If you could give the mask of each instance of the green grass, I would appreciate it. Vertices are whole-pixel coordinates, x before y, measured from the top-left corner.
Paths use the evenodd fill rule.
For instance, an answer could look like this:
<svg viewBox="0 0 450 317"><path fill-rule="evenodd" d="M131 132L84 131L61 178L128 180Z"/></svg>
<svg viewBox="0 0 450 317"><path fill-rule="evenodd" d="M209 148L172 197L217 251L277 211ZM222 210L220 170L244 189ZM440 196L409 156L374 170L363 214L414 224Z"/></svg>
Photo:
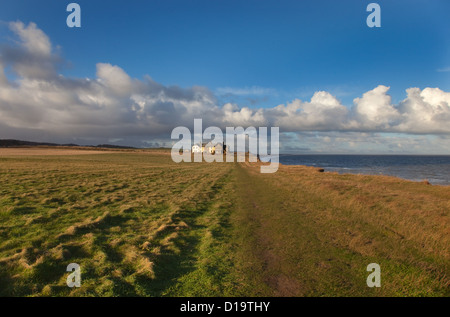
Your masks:
<svg viewBox="0 0 450 317"><path fill-rule="evenodd" d="M173 164L168 155L154 155L146 153L120 153L95 155L1 158L0 177L2 185L0 192L0 295L31 296L161 296L175 293L177 288L183 287L183 292L205 295L218 295L226 289L225 284L212 289L203 285L215 285L218 274L228 274L228 268L215 269L214 265L223 266L222 259L215 258L221 251L225 218L232 206L226 192L231 187L230 172L234 165L226 164L219 166L207 164ZM66 266L72 262L81 264L83 288L71 289L66 286Z"/></svg>
<svg viewBox="0 0 450 317"><path fill-rule="evenodd" d="M395 178L317 173L314 169L282 166L277 174L259 174L258 164L216 163L172 163L169 153L161 151L123 151L114 153L54 156L0 156L0 296L448 296L450 271L449 232L450 188L403 181ZM371 262L380 263L382 271L382 288L368 288L366 266ZM66 287L66 266L71 263L81 264L82 288Z"/></svg>

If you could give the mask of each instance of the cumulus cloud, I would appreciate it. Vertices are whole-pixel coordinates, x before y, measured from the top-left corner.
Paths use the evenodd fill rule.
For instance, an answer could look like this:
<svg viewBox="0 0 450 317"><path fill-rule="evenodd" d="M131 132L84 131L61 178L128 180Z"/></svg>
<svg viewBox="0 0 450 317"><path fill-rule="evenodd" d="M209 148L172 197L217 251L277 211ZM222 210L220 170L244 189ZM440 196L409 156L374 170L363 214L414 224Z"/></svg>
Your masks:
<svg viewBox="0 0 450 317"><path fill-rule="evenodd" d="M39 29L35 23L30 23L27 25L19 21L9 23L9 28L13 31L17 38L16 45L12 46L4 46L1 52L1 58L4 65L11 65L16 73L20 76L26 78L49 79L57 74L57 68L60 63L60 57L52 52L52 46L49 38L43 31Z"/></svg>
<svg viewBox="0 0 450 317"><path fill-rule="evenodd" d="M113 66L109 64L101 63L97 63L97 77L99 82L103 84L107 87L116 95L121 97L126 96L132 91L132 81L128 74L126 74L124 70L117 66Z"/></svg>
<svg viewBox="0 0 450 317"><path fill-rule="evenodd" d="M388 87L381 85L374 89L363 94L362 98L356 98L354 101L354 113L356 121L355 126L365 129L378 130L384 130L388 129L396 124L401 116L397 109L392 105L391 98L387 93L390 87Z"/></svg>
<svg viewBox="0 0 450 317"><path fill-rule="evenodd" d="M3 45L0 54L0 136L8 137L32 138L38 134L49 138L84 138L124 139L135 136L143 140L157 139L169 135L173 128L179 126L192 127L194 118L202 118L205 126L218 126L222 128L229 126L279 126L281 132L336 131L344 133L378 132L424 134L450 134L450 94L438 88L411 88L406 91L407 97L398 104L393 104L388 87L381 85L355 99L352 107L345 106L333 95L325 91L316 92L310 101L295 100L270 108L249 109L230 102L220 106L214 93L207 88L198 86L185 89L175 86L164 86L147 76L142 79L131 78L120 66L104 63L96 64L96 78L66 78L57 72L62 60L53 47L48 36L33 23L11 22L8 27L16 35L17 41L11 45ZM223 92L260 94L268 92L255 86L250 89L238 90L224 89ZM17 74L17 79L13 81L7 79L4 70L7 66Z"/></svg>
<svg viewBox="0 0 450 317"><path fill-rule="evenodd" d="M438 88L426 88L422 90L418 88L411 88L407 90L407 98L400 103L398 107L405 119L396 127L399 131L405 132L428 133L450 133L450 93L442 91Z"/></svg>
<svg viewBox="0 0 450 317"><path fill-rule="evenodd" d="M264 109L263 115L267 122L277 126L286 131L338 131L379 132L422 134L450 134L450 93L445 92L438 88L426 88L422 90L418 88L407 89L407 97L397 105L393 104L391 97L388 93L389 87L380 85L372 90L364 93L362 97L354 99L354 104L352 108L345 107L333 96L327 92L316 92L309 103L297 99L285 105L280 105L272 109Z"/></svg>
<svg viewBox="0 0 450 317"><path fill-rule="evenodd" d="M0 57L0 126L3 135L14 136L5 132L22 128L29 131L43 131L56 136L81 137L100 137L147 136L168 133L177 125L193 125L193 117L205 117L210 122L215 122L219 112L214 95L205 87L195 87L184 89L174 86L166 87L147 77L141 80L133 79L121 67L105 63L97 63L96 78L67 78L57 73L59 58L53 51L49 38L33 23L25 26L21 21L8 24L11 30L19 38L15 45L3 45ZM19 78L13 82L9 82L3 71L9 65Z"/></svg>
<svg viewBox="0 0 450 317"><path fill-rule="evenodd" d="M328 92L321 91L315 93L309 102L303 102L298 99L284 105L280 105L272 109L265 109L264 114L270 125L279 126L282 130L291 131L326 130L342 129L342 124L346 121L349 112L347 108L340 103L337 99Z"/></svg>
<svg viewBox="0 0 450 317"><path fill-rule="evenodd" d="M18 21L16 22L12 22L9 24L11 30L17 34L21 41L21 45L26 48L27 52L40 56L49 56L51 53L51 43L48 37L42 30L38 29L35 23L31 23L26 27L22 22Z"/></svg>

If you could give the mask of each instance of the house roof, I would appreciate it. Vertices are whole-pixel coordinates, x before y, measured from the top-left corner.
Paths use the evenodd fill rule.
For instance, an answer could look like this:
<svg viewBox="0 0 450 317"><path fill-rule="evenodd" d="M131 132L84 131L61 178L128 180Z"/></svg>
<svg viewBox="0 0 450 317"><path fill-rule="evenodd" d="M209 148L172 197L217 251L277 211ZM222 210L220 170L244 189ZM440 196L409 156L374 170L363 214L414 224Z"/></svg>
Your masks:
<svg viewBox="0 0 450 317"><path fill-rule="evenodd" d="M202 143L201 145L196 143L197 144L195 144L191 147L198 146L206 147L209 143ZM225 144L218 142L220 143L215 143L211 145L215 147L218 146L222 146Z"/></svg>

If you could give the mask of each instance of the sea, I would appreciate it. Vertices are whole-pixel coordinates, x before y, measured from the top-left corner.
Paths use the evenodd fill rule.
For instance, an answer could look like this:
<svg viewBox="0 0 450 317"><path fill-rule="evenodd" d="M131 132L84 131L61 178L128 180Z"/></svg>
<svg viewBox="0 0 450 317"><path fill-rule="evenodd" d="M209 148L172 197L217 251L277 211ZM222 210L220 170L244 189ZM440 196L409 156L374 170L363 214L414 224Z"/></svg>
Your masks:
<svg viewBox="0 0 450 317"><path fill-rule="evenodd" d="M341 173L377 175L389 175L413 181L422 181L426 180L432 184L437 185L450 185L450 156L418 155L279 155L280 163L287 165L303 165L323 168L327 171L331 171Z"/></svg>

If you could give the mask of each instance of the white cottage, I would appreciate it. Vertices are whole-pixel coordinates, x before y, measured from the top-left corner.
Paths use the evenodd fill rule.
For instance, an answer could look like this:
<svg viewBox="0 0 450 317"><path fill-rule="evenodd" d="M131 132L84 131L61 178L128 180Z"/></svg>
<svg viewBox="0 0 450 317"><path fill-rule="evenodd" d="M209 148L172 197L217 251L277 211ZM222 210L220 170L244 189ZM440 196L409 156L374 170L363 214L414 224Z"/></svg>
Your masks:
<svg viewBox="0 0 450 317"><path fill-rule="evenodd" d="M202 152L202 147L200 145L196 144L195 143L192 147L192 153L198 153Z"/></svg>
<svg viewBox="0 0 450 317"><path fill-rule="evenodd" d="M192 147L192 153L200 153L207 152L211 154L223 154L227 152L228 148L229 147L221 143L211 144L213 143L203 143L202 145L196 144L195 143Z"/></svg>

